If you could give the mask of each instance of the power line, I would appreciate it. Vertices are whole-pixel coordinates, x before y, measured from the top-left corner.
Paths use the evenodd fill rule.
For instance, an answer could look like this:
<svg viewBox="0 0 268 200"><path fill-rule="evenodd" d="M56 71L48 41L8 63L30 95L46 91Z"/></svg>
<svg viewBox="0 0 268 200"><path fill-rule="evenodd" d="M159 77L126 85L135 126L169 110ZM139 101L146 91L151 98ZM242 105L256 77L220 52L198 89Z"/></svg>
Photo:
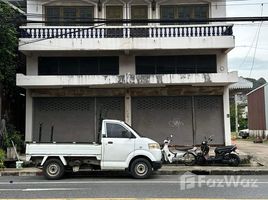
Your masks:
<svg viewBox="0 0 268 200"><path fill-rule="evenodd" d="M40 23L52 23L73 24L78 24L76 23L83 24L97 24L101 23L108 24L121 24L138 23L136 24L143 23L163 23L170 24L179 23L184 24L199 23L220 22L259 22L268 21L268 16L263 16L265 17L260 16L262 17L225 17L217 18L197 19L101 19L97 18L96 20L92 19L88 20L77 20L69 21L60 20L56 21L38 20L30 20L20 21L19 23L25 24L24 23L30 24L33 23L35 24Z"/></svg>
<svg viewBox="0 0 268 200"><path fill-rule="evenodd" d="M254 52L252 64L251 69L249 75L250 78L251 76L251 74L255 63L257 48L259 40L260 31L261 31L262 24L261 22L258 30L258 31L256 44ZM261 11L261 17L263 14L263 6L262 4Z"/></svg>

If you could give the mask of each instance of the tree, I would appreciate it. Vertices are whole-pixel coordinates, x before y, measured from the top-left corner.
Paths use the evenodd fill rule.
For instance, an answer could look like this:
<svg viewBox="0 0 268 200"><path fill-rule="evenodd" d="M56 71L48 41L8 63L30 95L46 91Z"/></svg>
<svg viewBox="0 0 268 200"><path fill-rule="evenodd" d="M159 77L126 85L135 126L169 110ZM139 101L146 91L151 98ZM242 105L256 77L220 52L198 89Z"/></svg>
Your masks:
<svg viewBox="0 0 268 200"><path fill-rule="evenodd" d="M248 119L243 117L244 108L247 106L243 104L239 104L237 107L238 110L237 111L238 118L239 130L246 129L248 128ZM236 104L232 103L230 105L230 115L231 127L231 131L234 132L236 131L235 116L235 105Z"/></svg>
<svg viewBox="0 0 268 200"><path fill-rule="evenodd" d="M10 7L4 3L0 1L0 114L7 112L8 106L2 111L2 104L3 100L9 101L14 95L16 88L16 78L15 80L16 75L17 59L18 45L18 41L16 24L14 23L16 18L18 17L18 13Z"/></svg>

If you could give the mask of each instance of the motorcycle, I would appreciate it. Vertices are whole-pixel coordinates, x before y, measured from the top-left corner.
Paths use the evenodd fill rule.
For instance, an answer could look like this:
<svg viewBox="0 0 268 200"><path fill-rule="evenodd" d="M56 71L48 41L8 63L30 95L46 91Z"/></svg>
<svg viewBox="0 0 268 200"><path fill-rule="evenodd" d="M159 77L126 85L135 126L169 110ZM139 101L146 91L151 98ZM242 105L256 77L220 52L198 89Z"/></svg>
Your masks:
<svg viewBox="0 0 268 200"><path fill-rule="evenodd" d="M169 147L169 146L172 140L173 135L171 135L169 139L169 136L164 142L162 150L162 158L164 162L169 163L178 163L180 162L185 164L186 165L190 166L195 164L196 160L196 158L195 153L197 148L195 147L190 147L172 150L172 152Z"/></svg>
<svg viewBox="0 0 268 200"><path fill-rule="evenodd" d="M227 164L231 166L238 166L240 163L240 156L239 158L237 151L236 153L237 146L235 145L226 146L220 147L216 147L214 151L215 152L215 156L209 156L209 151L210 149L209 142L213 141L212 136L211 136L208 138L205 137L204 141L201 144L200 151L197 150L193 152L190 153L195 155L195 164L201 165L220 164Z"/></svg>

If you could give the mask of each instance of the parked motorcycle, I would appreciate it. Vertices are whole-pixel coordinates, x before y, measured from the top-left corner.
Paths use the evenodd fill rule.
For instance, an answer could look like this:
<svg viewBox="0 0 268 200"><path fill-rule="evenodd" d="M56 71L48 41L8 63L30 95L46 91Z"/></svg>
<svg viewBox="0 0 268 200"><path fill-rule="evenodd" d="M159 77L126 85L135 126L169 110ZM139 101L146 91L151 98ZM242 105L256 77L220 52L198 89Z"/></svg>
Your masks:
<svg viewBox="0 0 268 200"><path fill-rule="evenodd" d="M220 147L216 147L214 151L215 152L215 156L209 156L209 151L210 149L209 142L213 141L212 136L208 137L210 138L206 138L206 136L204 140L201 144L200 151L196 150L193 152L191 152L191 156L193 153L195 157L195 164L201 165L220 164L227 164L231 166L238 166L240 163L240 157L239 157L237 152L236 151L237 147L234 145Z"/></svg>
<svg viewBox="0 0 268 200"><path fill-rule="evenodd" d="M162 158L164 162L171 163L178 163L180 162L185 164L186 165L190 166L195 164L196 160L195 152L197 148L195 147L190 147L178 149L172 150L170 150L169 146L172 140L173 135L171 135L169 139L169 137L165 140L163 145L162 152L163 157Z"/></svg>

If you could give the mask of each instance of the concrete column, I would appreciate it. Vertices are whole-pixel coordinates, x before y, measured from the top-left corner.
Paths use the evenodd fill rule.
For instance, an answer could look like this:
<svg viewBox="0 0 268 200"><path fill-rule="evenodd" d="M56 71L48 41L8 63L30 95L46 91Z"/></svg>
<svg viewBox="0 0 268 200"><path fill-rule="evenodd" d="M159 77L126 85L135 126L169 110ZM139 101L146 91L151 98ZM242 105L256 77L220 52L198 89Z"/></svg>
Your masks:
<svg viewBox="0 0 268 200"><path fill-rule="evenodd" d="M235 103L235 123L236 133L238 136L238 130L239 126L238 121L238 108L237 99L237 95L236 93L234 97Z"/></svg>
<svg viewBox="0 0 268 200"><path fill-rule="evenodd" d="M122 55L120 56L119 57L119 74L122 75L129 73L131 74L135 74L135 56L131 55Z"/></svg>
<svg viewBox="0 0 268 200"><path fill-rule="evenodd" d="M29 75L38 75L38 56L34 55L30 55L32 56L27 56L26 61L26 74Z"/></svg>
<svg viewBox="0 0 268 200"><path fill-rule="evenodd" d="M225 145L230 145L231 143L231 132L230 117L230 113L229 96L229 86L225 86L224 88L223 101L223 107L224 121L224 125L225 141Z"/></svg>
<svg viewBox="0 0 268 200"><path fill-rule="evenodd" d="M26 90L26 114L25 135L25 141L32 141L32 135L33 119L33 99L32 99L30 90Z"/></svg>
<svg viewBox="0 0 268 200"><path fill-rule="evenodd" d="M129 93L130 92L126 92L125 99L125 122L130 125L131 125L131 97Z"/></svg>

